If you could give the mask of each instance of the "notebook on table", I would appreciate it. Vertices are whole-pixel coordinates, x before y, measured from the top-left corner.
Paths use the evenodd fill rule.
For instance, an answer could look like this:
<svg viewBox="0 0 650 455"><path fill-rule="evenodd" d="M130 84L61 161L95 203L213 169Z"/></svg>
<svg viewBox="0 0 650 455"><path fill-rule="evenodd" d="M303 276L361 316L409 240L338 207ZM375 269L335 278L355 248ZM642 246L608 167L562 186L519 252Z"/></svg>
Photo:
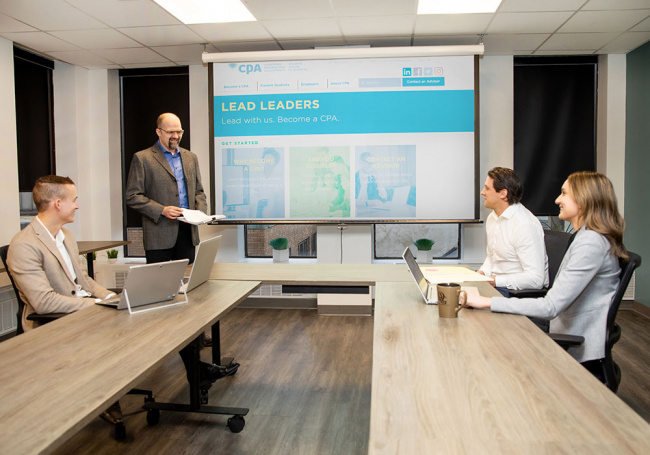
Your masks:
<svg viewBox="0 0 650 455"><path fill-rule="evenodd" d="M213 238L200 242L196 254L195 260L192 267L189 278L184 278L180 293L185 293L189 292L209 279L221 241L222 236L220 235Z"/></svg>
<svg viewBox="0 0 650 455"><path fill-rule="evenodd" d="M433 284L427 280L416 261L416 260L409 248L407 246L402 256L408 266L410 273L414 279L424 299L427 304L437 304L437 289L435 284Z"/></svg>
<svg viewBox="0 0 650 455"><path fill-rule="evenodd" d="M173 302L178 293L188 263L188 259L173 261L131 266L127 275L125 285L120 295L113 298L97 302L98 305L107 306L119 309L128 309L130 313L146 311L163 307L159 306L151 307L133 312L133 308L165 302L172 302L164 307L187 303L187 298L183 301Z"/></svg>

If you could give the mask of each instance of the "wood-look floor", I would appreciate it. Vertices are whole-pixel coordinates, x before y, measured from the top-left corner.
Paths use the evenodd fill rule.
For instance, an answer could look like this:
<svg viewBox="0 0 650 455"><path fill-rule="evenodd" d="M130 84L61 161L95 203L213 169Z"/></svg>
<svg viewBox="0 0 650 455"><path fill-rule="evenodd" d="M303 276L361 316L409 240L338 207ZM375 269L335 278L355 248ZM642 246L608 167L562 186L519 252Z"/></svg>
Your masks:
<svg viewBox="0 0 650 455"><path fill-rule="evenodd" d="M123 442L112 440L112 427L98 418L72 438L55 453L96 454L200 454L213 453L236 454L367 454L368 443L372 358L373 318L360 316L340 317L318 317L316 310L238 309L231 311L222 322L222 354L235 356L242 366L235 376L218 381L210 391L210 405L250 407L244 430L238 434L231 433L225 426L227 416L162 412L159 425L148 427L145 414L139 410L143 399L127 395L121 401L126 416L127 440ZM648 353L650 349L650 319L631 311L619 311L618 320L623 329L623 337L615 349L615 356L624 373L618 395L650 423L650 403ZM158 401L187 401L188 390L179 356L173 356L143 381L141 387L153 389ZM202 352L208 360L209 349Z"/></svg>

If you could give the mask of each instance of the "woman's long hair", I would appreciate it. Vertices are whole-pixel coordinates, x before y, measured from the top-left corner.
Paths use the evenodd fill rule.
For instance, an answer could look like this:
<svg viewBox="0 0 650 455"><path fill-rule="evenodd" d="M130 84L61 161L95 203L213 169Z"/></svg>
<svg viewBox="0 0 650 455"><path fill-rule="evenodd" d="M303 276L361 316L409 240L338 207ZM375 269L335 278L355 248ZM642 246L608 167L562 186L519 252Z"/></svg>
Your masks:
<svg viewBox="0 0 650 455"><path fill-rule="evenodd" d="M618 257L625 259L629 258L623 242L623 234L625 226L625 222L618 210L617 199L611 182L604 174L588 171L581 171L571 174L567 179L573 198L577 204L586 227L605 236L610 244L610 251Z"/></svg>

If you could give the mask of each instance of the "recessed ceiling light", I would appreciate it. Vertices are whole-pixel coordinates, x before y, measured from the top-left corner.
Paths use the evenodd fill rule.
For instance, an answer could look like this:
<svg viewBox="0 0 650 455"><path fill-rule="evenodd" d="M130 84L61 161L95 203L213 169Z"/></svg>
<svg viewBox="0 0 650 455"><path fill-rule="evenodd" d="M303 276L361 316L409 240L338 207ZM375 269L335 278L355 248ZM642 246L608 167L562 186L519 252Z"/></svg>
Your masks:
<svg viewBox="0 0 650 455"><path fill-rule="evenodd" d="M494 13L499 6L502 0L419 0L417 14L457 14L480 13Z"/></svg>
<svg viewBox="0 0 650 455"><path fill-rule="evenodd" d="M255 18L240 0L153 0L158 4L178 19L185 24L217 23L255 21Z"/></svg>

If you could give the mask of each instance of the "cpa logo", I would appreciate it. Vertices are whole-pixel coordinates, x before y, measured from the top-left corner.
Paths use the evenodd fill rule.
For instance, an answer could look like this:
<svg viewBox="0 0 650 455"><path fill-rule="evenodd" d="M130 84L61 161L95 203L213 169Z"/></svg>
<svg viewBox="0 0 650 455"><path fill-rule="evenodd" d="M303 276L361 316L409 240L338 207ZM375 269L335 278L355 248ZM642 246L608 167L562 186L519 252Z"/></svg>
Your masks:
<svg viewBox="0 0 650 455"><path fill-rule="evenodd" d="M262 72L261 67L259 64L242 64L238 66L238 70L239 72L249 74L255 72Z"/></svg>
<svg viewBox="0 0 650 455"><path fill-rule="evenodd" d="M403 76L411 76L411 68L403 68Z"/></svg>

